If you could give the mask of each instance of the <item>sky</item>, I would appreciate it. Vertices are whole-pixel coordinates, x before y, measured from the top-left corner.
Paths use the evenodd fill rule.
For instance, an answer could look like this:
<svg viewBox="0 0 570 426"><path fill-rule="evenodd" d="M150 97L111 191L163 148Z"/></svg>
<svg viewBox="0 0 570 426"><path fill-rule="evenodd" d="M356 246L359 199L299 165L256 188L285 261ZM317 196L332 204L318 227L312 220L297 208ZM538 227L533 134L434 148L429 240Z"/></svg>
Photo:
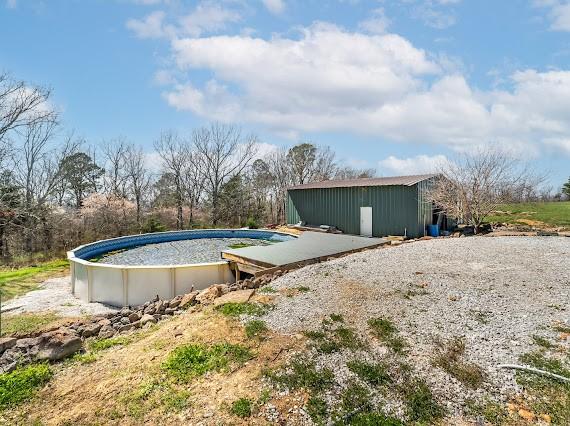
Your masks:
<svg viewBox="0 0 570 426"><path fill-rule="evenodd" d="M349 166L376 169L379 176L425 173L461 154L489 146L511 153L545 173L555 190L570 176L570 0L229 0L213 1L151 0L0 0L0 69L26 81L53 89L52 104L61 111L64 125L94 144L120 136L150 149L162 130L175 130L183 134L211 122L233 123L258 136L264 152L306 141L332 147L340 161Z"/></svg>

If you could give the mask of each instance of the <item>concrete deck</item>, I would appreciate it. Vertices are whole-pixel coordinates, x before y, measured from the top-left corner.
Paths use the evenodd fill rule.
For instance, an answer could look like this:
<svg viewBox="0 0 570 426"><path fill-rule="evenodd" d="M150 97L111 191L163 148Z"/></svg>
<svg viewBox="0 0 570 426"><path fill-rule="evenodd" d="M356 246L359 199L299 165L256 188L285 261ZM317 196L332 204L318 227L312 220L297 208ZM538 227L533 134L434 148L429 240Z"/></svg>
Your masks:
<svg viewBox="0 0 570 426"><path fill-rule="evenodd" d="M381 238L371 238L342 234L335 234L316 232L304 232L298 238L268 246L255 246L222 251L222 258L235 262L239 270L250 273L255 273L269 268L298 266L324 260L328 258L376 247L386 244L388 240Z"/></svg>

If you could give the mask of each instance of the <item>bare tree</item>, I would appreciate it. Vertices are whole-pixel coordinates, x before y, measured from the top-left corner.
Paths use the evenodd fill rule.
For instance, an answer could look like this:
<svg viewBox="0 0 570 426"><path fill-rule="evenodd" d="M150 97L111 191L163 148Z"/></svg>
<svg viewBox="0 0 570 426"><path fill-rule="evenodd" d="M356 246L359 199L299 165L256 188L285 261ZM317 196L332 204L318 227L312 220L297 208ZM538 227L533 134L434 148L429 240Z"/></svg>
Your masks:
<svg viewBox="0 0 570 426"><path fill-rule="evenodd" d="M0 146L9 132L38 122L53 121L57 121L57 114L46 104L50 96L50 90L44 88L31 86L22 81L15 80L8 73L0 73Z"/></svg>
<svg viewBox="0 0 570 426"><path fill-rule="evenodd" d="M311 143L301 143L290 148L287 154L287 161L289 164L292 181L294 185L299 185L315 181L331 180L335 174L337 168L334 158L334 152L328 147L319 147Z"/></svg>
<svg viewBox="0 0 570 426"><path fill-rule="evenodd" d="M485 220L500 204L510 202L518 197L522 188L536 187L541 180L526 167L517 160L502 152L490 150L479 150L474 153L461 156L455 161L444 167L440 172L440 177L435 180L429 193L429 198L449 216L455 218L461 223L472 225L476 232Z"/></svg>
<svg viewBox="0 0 570 426"><path fill-rule="evenodd" d="M338 180L346 180L368 178L373 178L376 174L376 170L372 169L359 169L353 168L349 166L344 166L342 167L337 167L333 179Z"/></svg>
<svg viewBox="0 0 570 426"><path fill-rule="evenodd" d="M204 191L206 181L206 177L203 170L204 161L200 157L200 153L191 151L188 154L188 161L183 174L183 185L189 207L189 226L192 227L194 220L194 211L200 201Z"/></svg>
<svg viewBox="0 0 570 426"><path fill-rule="evenodd" d="M121 137L105 142L102 147L102 151L105 163L105 177L104 182L107 192L115 196L125 198L126 194L127 177L125 167L125 158L128 147L126 140L122 137Z"/></svg>
<svg viewBox="0 0 570 426"><path fill-rule="evenodd" d="M146 167L145 162L145 156L141 148L139 148L132 144L127 146L124 155L124 171L127 183L127 187L135 203L137 224L140 228L141 222L141 215L143 199L149 188L151 183L151 176Z"/></svg>
<svg viewBox="0 0 570 426"><path fill-rule="evenodd" d="M230 178L240 173L246 168L256 155L256 148L257 138L252 135L243 137L240 128L231 125L216 124L196 130L193 134L194 149L200 159L206 183L206 188L212 204L212 224L217 225L219 218L219 198L221 186Z"/></svg>
<svg viewBox="0 0 570 426"><path fill-rule="evenodd" d="M162 133L159 140L155 142L155 148L163 162L163 167L164 171L172 176L174 182L175 196L175 201L177 212L177 229L183 229L184 223L183 212L183 208L185 200L184 179L184 174L188 161L188 155L190 151L187 143L172 131Z"/></svg>

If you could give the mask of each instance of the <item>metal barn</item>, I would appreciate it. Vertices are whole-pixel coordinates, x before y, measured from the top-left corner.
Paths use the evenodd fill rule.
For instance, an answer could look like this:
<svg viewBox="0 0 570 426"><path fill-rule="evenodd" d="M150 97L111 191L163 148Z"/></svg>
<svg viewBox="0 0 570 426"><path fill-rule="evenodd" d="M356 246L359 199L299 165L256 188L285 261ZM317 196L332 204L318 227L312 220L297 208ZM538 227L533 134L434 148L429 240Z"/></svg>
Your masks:
<svg viewBox="0 0 570 426"><path fill-rule="evenodd" d="M359 179L338 181L323 181L290 187L287 192L287 223L291 224L300 223L315 226L325 225L334 226L345 233L366 236L404 235L413 238L426 235L426 226L434 222L433 204L427 200L426 191L436 174L407 176Z"/></svg>

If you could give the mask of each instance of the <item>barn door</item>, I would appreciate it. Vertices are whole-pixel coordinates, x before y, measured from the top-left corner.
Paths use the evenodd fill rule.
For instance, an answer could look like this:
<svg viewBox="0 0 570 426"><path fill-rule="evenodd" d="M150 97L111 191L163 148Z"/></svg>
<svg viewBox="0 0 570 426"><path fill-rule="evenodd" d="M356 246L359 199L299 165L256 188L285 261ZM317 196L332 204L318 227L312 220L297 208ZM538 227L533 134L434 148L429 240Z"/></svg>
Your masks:
<svg viewBox="0 0 570 426"><path fill-rule="evenodd" d="M360 236L372 237L372 207L360 207Z"/></svg>

